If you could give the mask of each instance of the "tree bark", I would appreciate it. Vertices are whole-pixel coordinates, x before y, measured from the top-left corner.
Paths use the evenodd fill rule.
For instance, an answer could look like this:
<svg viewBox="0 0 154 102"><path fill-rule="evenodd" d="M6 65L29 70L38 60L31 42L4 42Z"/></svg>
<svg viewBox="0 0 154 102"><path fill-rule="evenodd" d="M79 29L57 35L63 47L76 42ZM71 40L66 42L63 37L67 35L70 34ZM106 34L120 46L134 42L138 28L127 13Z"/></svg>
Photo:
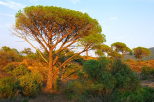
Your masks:
<svg viewBox="0 0 154 102"><path fill-rule="evenodd" d="M86 57L90 56L89 55L88 52L88 48L86 51Z"/></svg>
<svg viewBox="0 0 154 102"><path fill-rule="evenodd" d="M86 49L82 51L81 52L74 55L69 58L63 63L59 66L60 69L56 68L55 64L54 66L56 59L53 59L53 51L51 50L49 50L49 68L47 81L45 90L48 92L57 92L57 81L60 80L61 80L62 74L61 70L62 70L62 66L63 68L67 63L73 59L73 57L74 57L81 54L82 53L86 51Z"/></svg>
<svg viewBox="0 0 154 102"><path fill-rule="evenodd" d="M53 76L52 78L53 74L51 70L48 71L48 76L46 86L46 90L48 91L53 90Z"/></svg>
<svg viewBox="0 0 154 102"><path fill-rule="evenodd" d="M46 87L46 91L53 92L57 91L56 90L56 84L57 78L56 74L58 73L58 69L57 71L55 66L54 68L54 66L53 53L51 49L49 52L49 68L47 80Z"/></svg>
<svg viewBox="0 0 154 102"><path fill-rule="evenodd" d="M48 90L52 90L53 88L53 53L51 49L49 52L49 68L47 80L46 89Z"/></svg>

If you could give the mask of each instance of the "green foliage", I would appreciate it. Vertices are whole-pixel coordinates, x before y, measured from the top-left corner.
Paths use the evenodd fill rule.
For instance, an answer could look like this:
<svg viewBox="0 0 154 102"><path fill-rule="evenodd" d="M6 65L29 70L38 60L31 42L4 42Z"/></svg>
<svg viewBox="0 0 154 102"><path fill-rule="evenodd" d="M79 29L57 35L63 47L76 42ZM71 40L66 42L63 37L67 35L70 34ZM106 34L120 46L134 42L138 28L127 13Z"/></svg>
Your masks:
<svg viewBox="0 0 154 102"><path fill-rule="evenodd" d="M4 66L4 70L8 73L15 77L16 78L20 77L28 73L30 73L30 69L29 71L25 65L18 65L12 64L8 64L5 68Z"/></svg>
<svg viewBox="0 0 154 102"><path fill-rule="evenodd" d="M29 73L27 74L26 74L23 76L19 78L19 83L22 89L22 94L26 96L33 96L37 95L40 91L42 84L42 80L43 82L42 77L39 73Z"/></svg>
<svg viewBox="0 0 154 102"><path fill-rule="evenodd" d="M112 50L109 54L112 58L116 58L116 59L120 58L124 58L125 55L127 55L132 52L130 48L128 47L127 46L125 43L120 42L116 42L112 44L111 45Z"/></svg>
<svg viewBox="0 0 154 102"><path fill-rule="evenodd" d="M15 49L13 49L5 46L1 48L0 51L0 68L2 68L8 64L8 63L20 61L22 60L22 58L19 52Z"/></svg>
<svg viewBox="0 0 154 102"><path fill-rule="evenodd" d="M99 62L95 60L90 60L85 63L83 68L85 68L83 70L88 74L90 78L94 80L95 79L99 77L99 73L97 72L100 72ZM96 73L92 72L95 70Z"/></svg>
<svg viewBox="0 0 154 102"><path fill-rule="evenodd" d="M136 73L131 70L128 66L128 65L122 63L121 60L117 60L113 63L112 70L112 75L115 77L116 81L116 88L118 88L124 90L133 90L137 88L139 83L138 77L137 77Z"/></svg>
<svg viewBox="0 0 154 102"><path fill-rule="evenodd" d="M95 34L90 34L89 36L83 37L84 38L80 39L80 43L81 45L79 46L85 46L83 47L90 46L91 46L91 49L96 50L96 47L101 45L102 43L106 41L105 36L104 34L97 33Z"/></svg>
<svg viewBox="0 0 154 102"><path fill-rule="evenodd" d="M66 86L64 92L68 99L73 99L79 95L83 94L82 93L85 89L84 85L79 81L75 80L77 81L69 81Z"/></svg>
<svg viewBox="0 0 154 102"><path fill-rule="evenodd" d="M69 50L70 49L66 49L60 52L62 53L59 53L59 63L62 63L67 60L67 59L75 54L74 52Z"/></svg>
<svg viewBox="0 0 154 102"><path fill-rule="evenodd" d="M73 49L78 47L78 45L82 45L83 50L78 53L79 55L85 51L93 47L92 45L98 44L98 42L104 43L102 42L105 41L105 37L102 33L101 35L102 30L101 27L96 19L91 18L88 14L73 10L71 10L59 7L49 6L31 6L25 8L21 11L19 11L16 15L15 32L22 32L20 33L16 33L18 37L22 38L28 42L30 42L29 39L33 39L42 47L44 51L48 53L48 61L44 58L42 54L40 54L44 60L50 64L53 63L50 61L56 61L53 65L53 71L58 66L62 67L66 67L66 64L74 59L74 56L71 56L71 54L67 55L66 53L68 53L72 51L67 51L68 48L72 50ZM52 83L56 82L57 78L52 78L48 77L47 82L48 83L49 79L53 79ZM51 84L47 84L48 88ZM89 45L85 46L85 43ZM50 68L52 67L51 65Z"/></svg>
<svg viewBox="0 0 154 102"><path fill-rule="evenodd" d="M110 56L112 51L111 47L107 46L109 45L101 44L103 45L99 45L95 46L96 52L95 53L99 56L104 56L105 55Z"/></svg>
<svg viewBox="0 0 154 102"><path fill-rule="evenodd" d="M142 59L144 57L149 56L151 52L150 51L149 49L142 47L136 47L138 48L134 48L133 51L134 54L137 59Z"/></svg>
<svg viewBox="0 0 154 102"><path fill-rule="evenodd" d="M33 53L30 48L26 48L22 51L21 52L22 54L27 56L33 54Z"/></svg>
<svg viewBox="0 0 154 102"><path fill-rule="evenodd" d="M96 20L91 18L88 14L77 11L67 9L58 7L50 6L31 6L30 7L26 7L23 11L19 11L16 15L16 28L24 32L28 31L27 28L32 28L37 29L35 25L34 24L41 27L43 26L50 31L54 30L56 33L57 34L65 34L67 28L67 31L72 30L73 30L73 33L66 39L69 39L75 36L74 34L80 35L81 38L90 34L97 34L102 32L101 27ZM31 33L33 32L26 33L26 37L27 36L33 35L36 31L32 29L35 32ZM44 36L48 37L45 33ZM37 37L41 34L38 34ZM41 24L39 23L40 21L41 23ZM50 26L50 28L47 27ZM91 26L88 26L89 25Z"/></svg>
<svg viewBox="0 0 154 102"><path fill-rule="evenodd" d="M142 79L146 79L151 80L149 79L154 79L154 68L149 67L145 66L146 67L142 67L141 75Z"/></svg>
<svg viewBox="0 0 154 102"><path fill-rule="evenodd" d="M85 72L91 80L99 82L104 82L101 80L109 80L107 79L112 77L111 76L109 72L108 73L109 67L108 69L109 61L109 60L104 57L102 58L100 58L99 61L95 60L90 60L85 62L83 66L83 72Z"/></svg>
<svg viewBox="0 0 154 102"><path fill-rule="evenodd" d="M85 62L83 66L83 71L79 73L80 78L76 81L73 81L69 82L69 86L67 89L67 91L73 93L68 95L70 95L74 97L78 97L78 101L89 102L86 100L94 100L99 102L100 101L101 102L102 100L106 102L125 102L123 101L130 102L135 102L134 100L138 101L138 100L133 92L138 92L139 88L140 90L139 81L136 74L125 64L120 60L116 60L112 63L113 62L108 59L103 57L98 60L90 60ZM127 99L132 96L132 100L131 101L127 101ZM126 96L122 97L123 94L126 94Z"/></svg>
<svg viewBox="0 0 154 102"><path fill-rule="evenodd" d="M123 53L128 51L129 53L130 50L125 43L120 42L116 42L112 44L111 47L118 52L119 52Z"/></svg>
<svg viewBox="0 0 154 102"><path fill-rule="evenodd" d="M6 78L1 78L0 81L0 98L6 98L18 95L19 89L18 91L19 85L17 80L16 80L12 77L4 77Z"/></svg>
<svg viewBox="0 0 154 102"><path fill-rule="evenodd" d="M9 72L13 71L17 66L14 64L10 63L6 65L3 69L4 71Z"/></svg>
<svg viewBox="0 0 154 102"><path fill-rule="evenodd" d="M119 53L123 54L131 52L131 49L127 47L128 46L124 43L120 42L116 42L111 45L111 47L116 51Z"/></svg>
<svg viewBox="0 0 154 102"><path fill-rule="evenodd" d="M138 88L137 90L133 91L127 91L123 92L117 91L114 93L114 102L154 102L154 89L150 88Z"/></svg>
<svg viewBox="0 0 154 102"><path fill-rule="evenodd" d="M38 51L34 52L36 53L32 52L33 51L29 48L25 48L24 50L20 52L23 57L25 58L38 60L42 60L39 55ZM43 56L45 56L45 52L41 54L43 54Z"/></svg>
<svg viewBox="0 0 154 102"><path fill-rule="evenodd" d="M4 68L5 72L10 73L8 74L12 77L10 78L1 78L1 84L0 89L1 87L1 92L4 93L4 96L2 93L2 96L0 97L5 98L17 96L20 94L26 96L34 96L38 94L40 92L42 84L43 79L41 74L37 73L33 73L29 70L27 68L25 65L20 65L11 63L9 64L5 67Z"/></svg>
<svg viewBox="0 0 154 102"><path fill-rule="evenodd" d="M84 59L80 57L75 59L74 58L74 62L79 63L77 64L83 65L84 61Z"/></svg>

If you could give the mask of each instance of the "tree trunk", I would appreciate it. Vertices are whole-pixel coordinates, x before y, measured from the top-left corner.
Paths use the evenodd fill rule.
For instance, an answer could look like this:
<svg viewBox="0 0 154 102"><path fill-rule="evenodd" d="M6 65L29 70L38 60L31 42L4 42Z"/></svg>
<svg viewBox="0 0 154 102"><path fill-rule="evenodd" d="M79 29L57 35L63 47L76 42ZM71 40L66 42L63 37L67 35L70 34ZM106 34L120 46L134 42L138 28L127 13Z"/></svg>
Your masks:
<svg viewBox="0 0 154 102"><path fill-rule="evenodd" d="M53 75L52 70L49 69L48 74L46 86L46 90L48 91L52 91L53 89Z"/></svg>
<svg viewBox="0 0 154 102"><path fill-rule="evenodd" d="M54 66L53 65L53 53L51 49L49 52L49 68L47 80L46 87L46 91L52 92L56 90L56 77L55 74L56 76L56 71Z"/></svg>
<svg viewBox="0 0 154 102"><path fill-rule="evenodd" d="M88 48L86 51L86 58L87 60L89 55L88 52Z"/></svg>

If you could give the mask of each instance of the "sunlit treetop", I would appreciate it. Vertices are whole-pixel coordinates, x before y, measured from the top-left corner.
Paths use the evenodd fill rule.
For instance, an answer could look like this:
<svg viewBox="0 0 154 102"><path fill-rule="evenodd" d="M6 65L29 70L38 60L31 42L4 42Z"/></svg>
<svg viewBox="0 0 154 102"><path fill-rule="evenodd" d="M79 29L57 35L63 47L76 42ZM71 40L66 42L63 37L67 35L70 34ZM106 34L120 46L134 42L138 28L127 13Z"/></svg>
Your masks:
<svg viewBox="0 0 154 102"><path fill-rule="evenodd" d="M136 58L138 59L142 59L142 58L150 55L151 53L151 51L147 48L141 47L137 47L133 49L133 52Z"/></svg>
<svg viewBox="0 0 154 102"><path fill-rule="evenodd" d="M36 48L30 42L31 38L32 40L37 42L49 56L48 60L47 60L42 56L43 60L48 63L50 69L48 73L48 77L46 85L47 90L54 89L55 89L56 83L55 83L57 79L56 78L52 78L51 76L55 76L57 72L55 72L51 71L57 69L57 65L59 69L66 68L65 66L75 57L86 51L87 51L96 45L103 43L105 39L103 34L101 34L102 30L101 27L96 19L91 18L88 14L77 11L67 9L58 7L50 6L31 6L25 8L21 11L19 11L16 15L16 21L15 28L16 34L19 38L20 37L26 41L34 48ZM58 62L59 56L63 50L66 53L70 53L65 50L69 49L68 50L76 51L74 55L66 59L61 63L59 64ZM79 45L81 45L81 49L79 51L75 49L79 49ZM63 73L62 71L66 71L64 70L59 70L60 72L58 73ZM37 52L41 52L40 50Z"/></svg>
<svg viewBox="0 0 154 102"><path fill-rule="evenodd" d="M127 47L128 46L124 43L120 42L116 42L111 45L111 46L113 49L114 50L121 53L130 52L131 52L131 49Z"/></svg>
<svg viewBox="0 0 154 102"><path fill-rule="evenodd" d="M50 37L53 33L60 34L65 34L68 32L72 31L72 35L74 34L80 35L80 37L83 36L93 33L93 34L102 32L101 26L98 23L96 19L92 19L88 14L77 11L67 9L58 7L50 6L31 6L24 8L21 12L21 9L16 15L16 28L17 28L28 33L25 33L29 36L31 36L32 32L34 34L35 32L35 36L37 36L39 35L36 29L41 30L40 34L41 33L49 38L52 38ZM49 34L44 34L48 32ZM69 36L70 38L71 36L71 35Z"/></svg>

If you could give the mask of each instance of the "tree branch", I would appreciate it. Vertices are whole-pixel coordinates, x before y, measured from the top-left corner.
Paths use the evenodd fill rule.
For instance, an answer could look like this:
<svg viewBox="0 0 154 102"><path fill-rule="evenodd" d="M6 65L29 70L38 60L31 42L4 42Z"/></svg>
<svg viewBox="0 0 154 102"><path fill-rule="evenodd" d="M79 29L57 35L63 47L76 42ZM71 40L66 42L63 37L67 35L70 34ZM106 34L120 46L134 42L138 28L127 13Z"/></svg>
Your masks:
<svg viewBox="0 0 154 102"><path fill-rule="evenodd" d="M24 36L22 36L22 34L16 30L14 29L15 32L11 32L15 34L13 35L17 35L16 36L21 38L31 45L31 47L32 47L37 51L38 51L43 60L47 63L48 63L48 62L44 56L43 55L41 51L37 48Z"/></svg>

